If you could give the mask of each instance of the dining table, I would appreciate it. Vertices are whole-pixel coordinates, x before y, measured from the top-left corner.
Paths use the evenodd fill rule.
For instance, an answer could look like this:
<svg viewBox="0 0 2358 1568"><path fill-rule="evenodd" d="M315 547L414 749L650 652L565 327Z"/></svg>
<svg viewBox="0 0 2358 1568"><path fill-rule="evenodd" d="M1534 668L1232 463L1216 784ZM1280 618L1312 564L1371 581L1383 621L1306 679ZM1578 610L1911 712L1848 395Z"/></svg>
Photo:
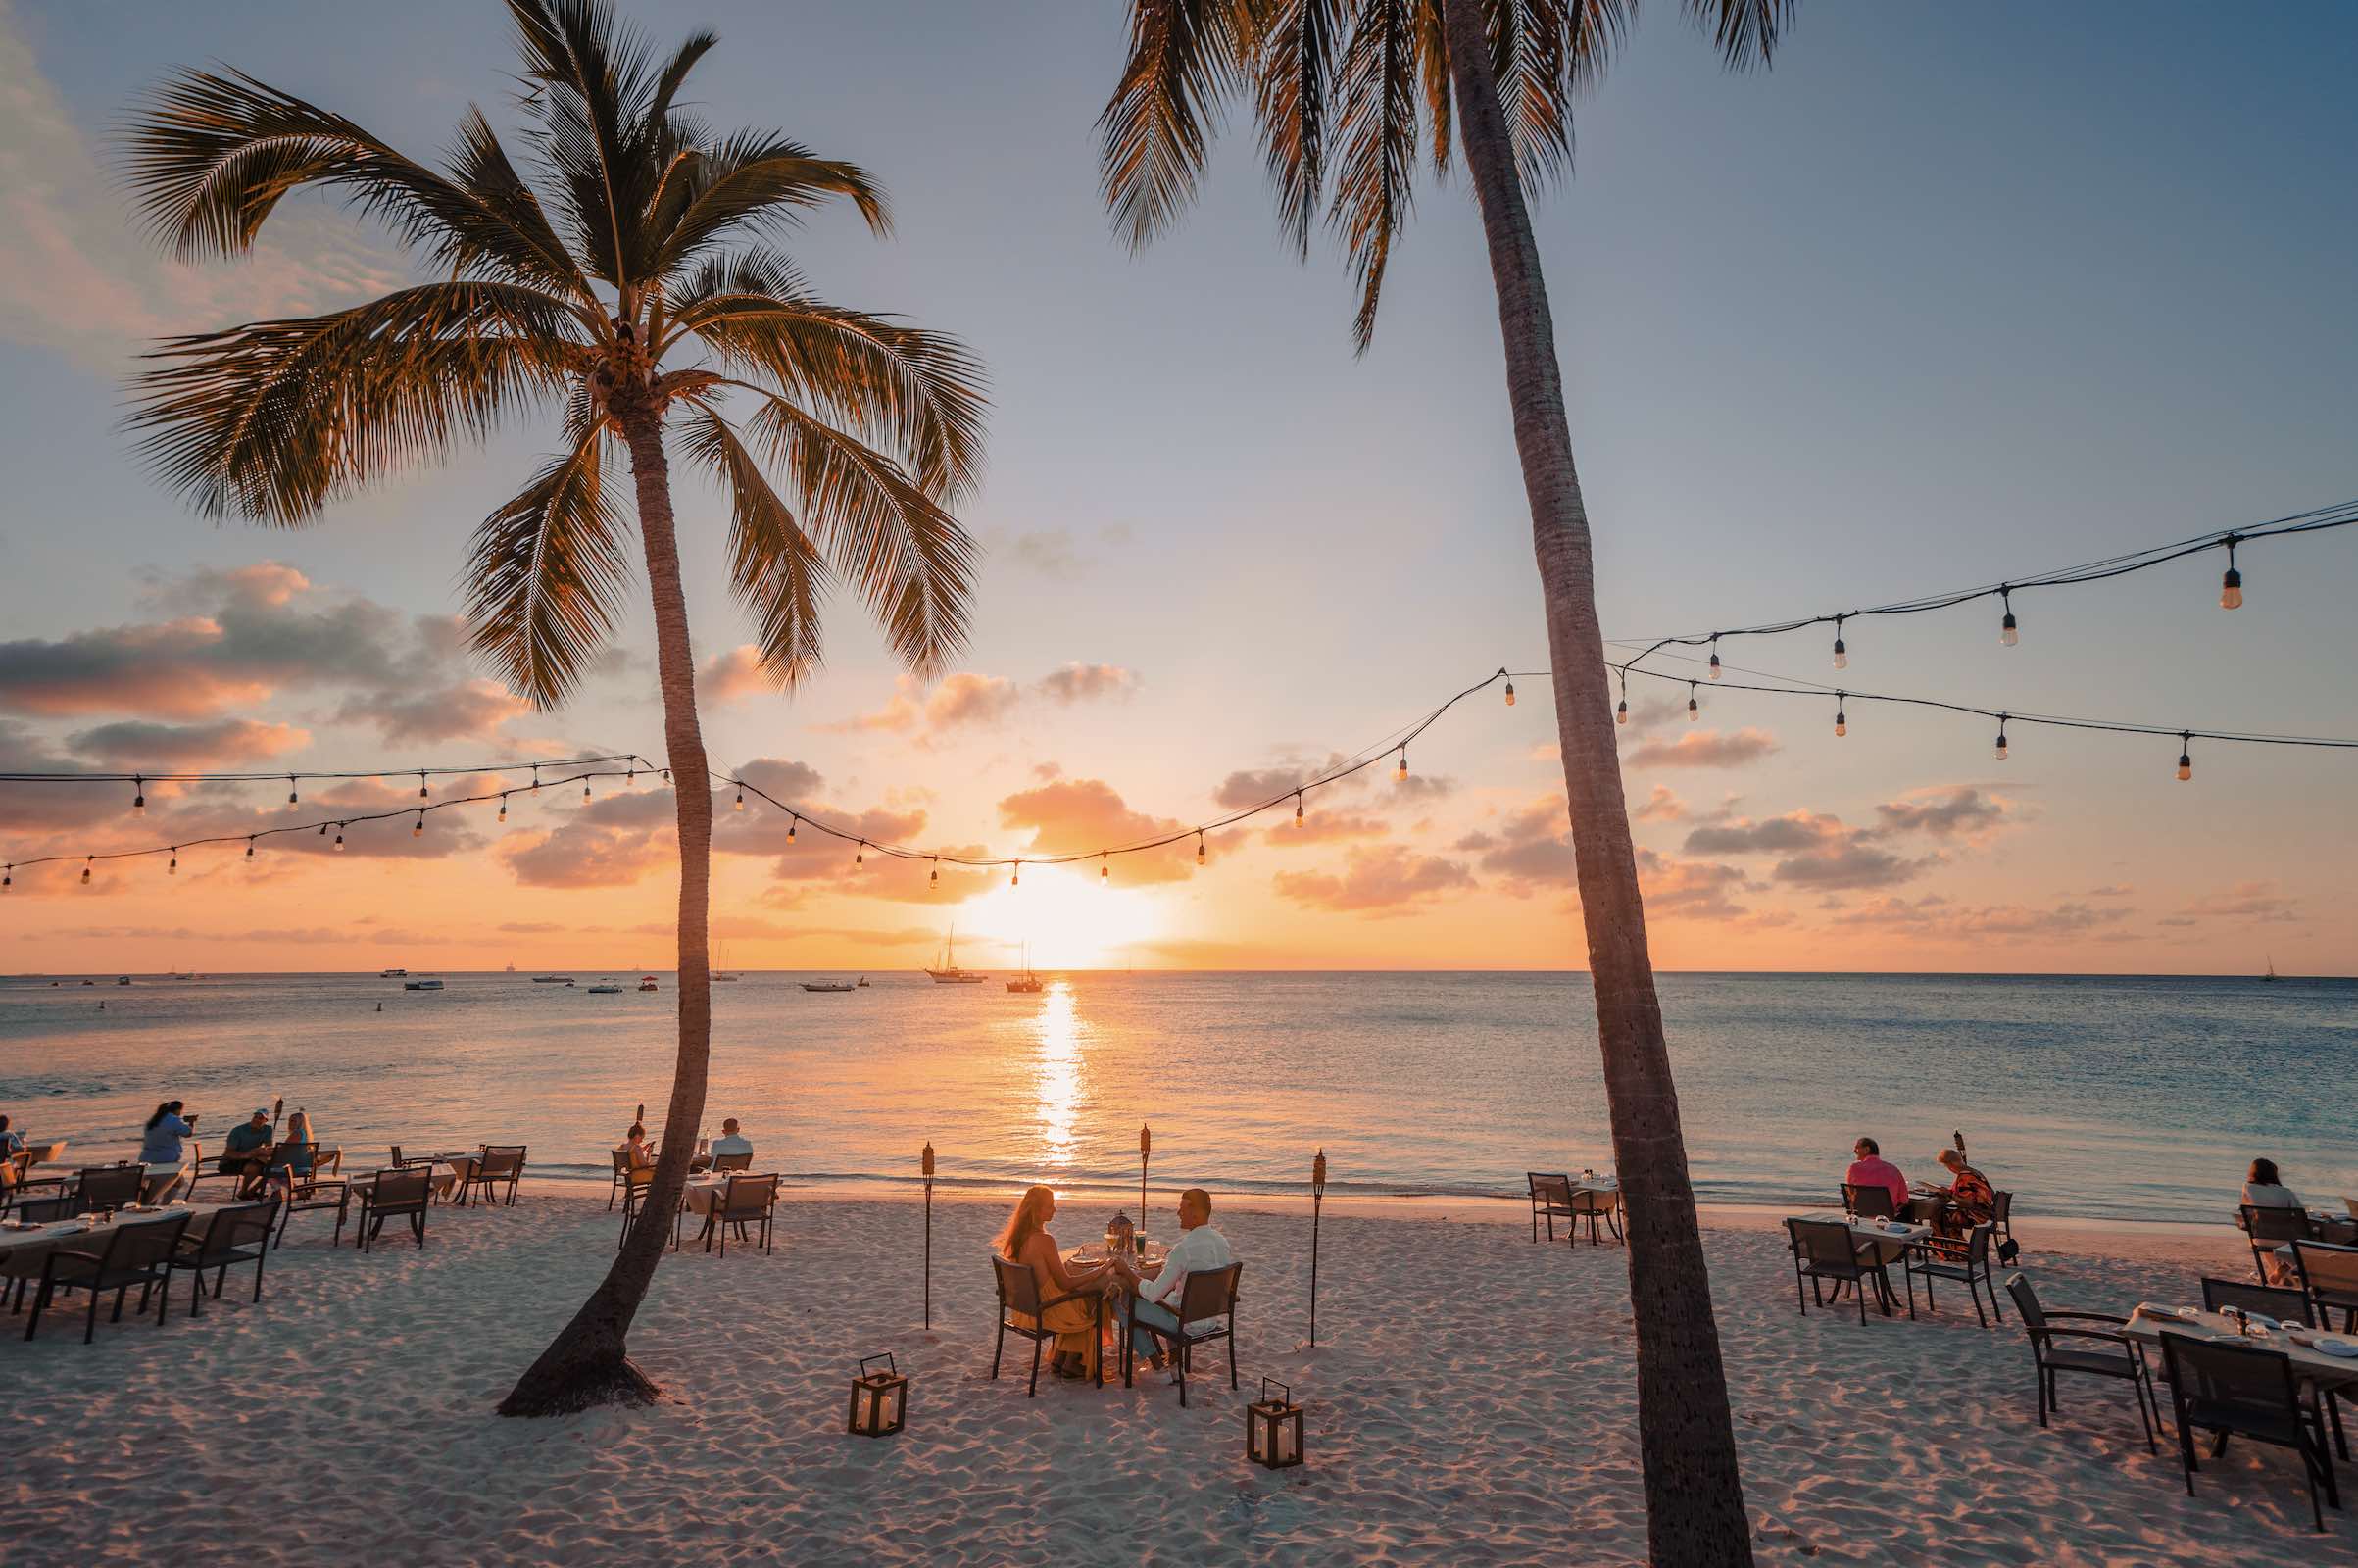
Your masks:
<svg viewBox="0 0 2358 1568"><path fill-rule="evenodd" d="M1159 1273L1170 1250L1166 1245L1149 1240L1133 1242L1129 1248L1113 1251L1101 1240L1062 1250L1059 1256L1067 1269L1102 1267L1117 1254L1142 1277L1151 1279ZM1131 1385L1133 1377L1132 1311L1139 1298L1125 1280L1119 1293L1106 1292L1115 1308L1111 1327L1119 1342L1118 1367L1125 1388ZM1100 1382L1110 1376L1100 1354Z"/></svg>
<svg viewBox="0 0 2358 1568"><path fill-rule="evenodd" d="M2139 1302L2120 1332L2129 1338L2158 1349L2164 1333L2187 1334L2206 1341L2230 1343L2287 1354L2295 1373L2326 1393L2358 1388L2358 1337L2302 1330L2299 1341L2281 1326L2271 1329L2263 1319L2251 1319L2248 1333L2229 1314L2162 1303ZM2322 1344L2347 1347L2347 1353L2338 1354L2318 1347Z"/></svg>
<svg viewBox="0 0 2358 1568"><path fill-rule="evenodd" d="M92 1214L46 1222L27 1224L13 1220L0 1221L0 1272L12 1279L37 1277L47 1254L63 1247L81 1251L99 1251L117 1231L130 1225L167 1220L183 1212L191 1217L185 1236L191 1239L203 1236L217 1213L235 1204L227 1202L190 1202L183 1200L162 1205L125 1206L115 1211L111 1219Z"/></svg>
<svg viewBox="0 0 2358 1568"><path fill-rule="evenodd" d="M1931 1240L1936 1233L1931 1225L1908 1220L1874 1218L1826 1209L1791 1217L1807 1222L1843 1224L1850 1232L1853 1248L1862 1261L1876 1268L1879 1304L1885 1316L1891 1316L1897 1304L1886 1275L1882 1272L1891 1262L1900 1260L1908 1249Z"/></svg>

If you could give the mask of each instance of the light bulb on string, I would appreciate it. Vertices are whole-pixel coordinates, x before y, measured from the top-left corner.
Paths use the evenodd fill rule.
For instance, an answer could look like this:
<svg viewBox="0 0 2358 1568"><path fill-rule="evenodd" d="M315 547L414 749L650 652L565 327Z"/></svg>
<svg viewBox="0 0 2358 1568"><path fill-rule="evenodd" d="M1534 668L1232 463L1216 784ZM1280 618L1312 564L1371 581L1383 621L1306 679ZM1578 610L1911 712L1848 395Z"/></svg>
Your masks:
<svg viewBox="0 0 2358 1568"><path fill-rule="evenodd" d="M1196 852L1196 864L1200 867L1206 863L1206 851L1203 833L1199 831Z"/></svg>
<svg viewBox="0 0 2358 1568"><path fill-rule="evenodd" d="M1617 703L1616 711L1616 724L1621 725L1627 725L1629 721L1629 715L1628 705L1625 697Z"/></svg>
<svg viewBox="0 0 2358 1568"><path fill-rule="evenodd" d="M531 792L538 793L541 787L538 764L534 764L531 788Z"/></svg>
<svg viewBox="0 0 2358 1568"><path fill-rule="evenodd" d="M2241 575L2235 564L2236 537L2231 536L2226 542L2229 555L2229 564L2223 577L2223 585L2219 603L2222 609L2233 610L2240 608L2243 600Z"/></svg>
<svg viewBox="0 0 2358 1568"><path fill-rule="evenodd" d="M1994 747L1994 759L2001 761L2008 760L2009 747L2006 726L2009 715L2001 713Z"/></svg>
<svg viewBox="0 0 2358 1568"><path fill-rule="evenodd" d="M2176 778L2180 781L2188 781L2191 777L2190 744L2191 732L2183 732L2182 737L2182 751L2177 760Z"/></svg>
<svg viewBox="0 0 2358 1568"><path fill-rule="evenodd" d="M322 822L319 829L319 835L324 837L328 830L328 824Z"/></svg>
<svg viewBox="0 0 2358 1568"><path fill-rule="evenodd" d="M1101 852L1101 883L1109 882L1109 862L1106 854Z"/></svg>
<svg viewBox="0 0 2358 1568"><path fill-rule="evenodd" d="M860 841L856 850L855 864L859 865L864 863L864 841Z"/></svg>
<svg viewBox="0 0 2358 1568"><path fill-rule="evenodd" d="M592 798L592 785L586 777L583 784L582 798L584 802L589 802Z"/></svg>
<svg viewBox="0 0 2358 1568"><path fill-rule="evenodd" d="M1010 878L1010 887L1020 887L1020 861L1018 860L1012 863Z"/></svg>
<svg viewBox="0 0 2358 1568"><path fill-rule="evenodd" d="M504 791L500 797L497 819L501 823L505 823L508 818L508 796Z"/></svg>
<svg viewBox="0 0 2358 1568"><path fill-rule="evenodd" d="M2005 608L2001 622L2000 644L2009 647L2019 645L2019 633L2017 619L2010 603L2010 590L2001 588L2001 600Z"/></svg>
<svg viewBox="0 0 2358 1568"><path fill-rule="evenodd" d="M667 767L662 769L662 778L664 783L668 784L672 782L670 769Z"/></svg>
<svg viewBox="0 0 2358 1568"><path fill-rule="evenodd" d="M735 795L734 809L741 812L745 809L745 801L743 785L739 784Z"/></svg>
<svg viewBox="0 0 2358 1568"><path fill-rule="evenodd" d="M1846 713L1843 708L1847 693L1838 692L1838 706L1835 717L1834 733L1839 738L1846 736Z"/></svg>
<svg viewBox="0 0 2358 1568"><path fill-rule="evenodd" d="M929 878L929 890L939 891L939 863L937 858L933 863Z"/></svg>
<svg viewBox="0 0 2358 1568"><path fill-rule="evenodd" d="M424 810L418 810L412 834L415 839L422 837L425 818Z"/></svg>
<svg viewBox="0 0 2358 1568"><path fill-rule="evenodd" d="M1833 650L1833 668L1842 669L1848 667L1848 661L1845 642L1842 635L1843 616L1838 615L1835 620L1836 633Z"/></svg>
<svg viewBox="0 0 2358 1568"><path fill-rule="evenodd" d="M787 836L789 844L797 842L797 831L799 827L799 816L795 816L790 822L789 832Z"/></svg>
<svg viewBox="0 0 2358 1568"><path fill-rule="evenodd" d="M254 838L250 837L248 843L245 853L245 858L251 858L255 857L256 843Z"/></svg>
<svg viewBox="0 0 2358 1568"><path fill-rule="evenodd" d="M1297 791L1296 795L1297 803L1297 808L1295 814L1295 818L1298 824L1303 820L1304 812L1301 791Z"/></svg>
<svg viewBox="0 0 2358 1568"><path fill-rule="evenodd" d="M144 797L144 779L135 777L135 794L131 808L133 815L144 815L146 808Z"/></svg>
<svg viewBox="0 0 2358 1568"><path fill-rule="evenodd" d="M1708 678L1716 682L1722 678L1722 667L1716 645L1719 637L1715 633L1710 641L1711 649L1707 666Z"/></svg>
<svg viewBox="0 0 2358 1568"><path fill-rule="evenodd" d="M1404 745L1400 752L1395 776L1396 782L1405 782L1408 777L1408 766Z"/></svg>
<svg viewBox="0 0 2358 1568"><path fill-rule="evenodd" d="M298 804L299 797L296 777L289 775L290 792L287 801L288 805L292 806Z"/></svg>
<svg viewBox="0 0 2358 1568"><path fill-rule="evenodd" d="M427 775L422 769L419 773L420 784L418 794L420 800L429 798L427 782Z"/></svg>
<svg viewBox="0 0 2358 1568"><path fill-rule="evenodd" d="M1687 716L1690 723L1696 722L1699 718L1699 705L1697 697L1697 683L1690 680L1690 700L1687 706Z"/></svg>
<svg viewBox="0 0 2358 1568"><path fill-rule="evenodd" d="M84 887L91 885L92 873L92 860L91 857L85 857L85 863L80 875L80 882Z"/></svg>
<svg viewBox="0 0 2358 1568"><path fill-rule="evenodd" d="M13 886L13 864L7 866L4 870L0 870L0 891Z"/></svg>
<svg viewBox="0 0 2358 1568"><path fill-rule="evenodd" d="M1513 684L1510 679L1504 686L1504 705L1510 708L1515 706L1516 696Z"/></svg>
<svg viewBox="0 0 2358 1568"><path fill-rule="evenodd" d="M343 853L345 845L344 828L346 824L340 822L335 825L337 829L332 848L335 853Z"/></svg>
<svg viewBox="0 0 2358 1568"><path fill-rule="evenodd" d="M168 874L176 876L177 864L176 846L173 845L168 866Z"/></svg>

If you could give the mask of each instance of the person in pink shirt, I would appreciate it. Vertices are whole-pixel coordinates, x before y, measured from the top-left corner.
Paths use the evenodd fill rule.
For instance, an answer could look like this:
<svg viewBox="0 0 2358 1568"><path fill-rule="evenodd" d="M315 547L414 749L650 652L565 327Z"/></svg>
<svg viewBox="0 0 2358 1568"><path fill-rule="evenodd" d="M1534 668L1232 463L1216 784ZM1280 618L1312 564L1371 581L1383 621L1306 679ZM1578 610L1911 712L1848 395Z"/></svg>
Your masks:
<svg viewBox="0 0 2358 1568"><path fill-rule="evenodd" d="M1908 1186L1898 1167L1880 1157L1880 1147L1874 1138L1861 1136L1854 1145L1854 1160L1848 1167L1843 1180L1854 1187L1881 1186L1891 1191L1894 1213L1906 1214L1910 1197Z"/></svg>

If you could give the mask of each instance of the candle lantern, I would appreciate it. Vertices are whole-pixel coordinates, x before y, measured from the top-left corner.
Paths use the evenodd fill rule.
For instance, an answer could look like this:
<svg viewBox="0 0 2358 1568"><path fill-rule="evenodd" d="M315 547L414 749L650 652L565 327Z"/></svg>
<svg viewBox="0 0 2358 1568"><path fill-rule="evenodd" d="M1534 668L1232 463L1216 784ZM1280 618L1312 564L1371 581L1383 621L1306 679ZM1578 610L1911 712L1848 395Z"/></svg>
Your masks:
<svg viewBox="0 0 2358 1568"><path fill-rule="evenodd" d="M1131 1251L1134 1246L1135 1228L1126 1214L1118 1212L1106 1225L1105 1236L1105 1245L1109 1255L1122 1255Z"/></svg>
<svg viewBox="0 0 2358 1568"><path fill-rule="evenodd" d="M855 1435L876 1438L898 1434L905 1426L908 1378L899 1374L891 1353L861 1358L859 1373L852 1386L847 1430ZM878 1360L884 1363L882 1370L870 1370Z"/></svg>
<svg viewBox="0 0 2358 1568"><path fill-rule="evenodd" d="M1290 1388L1264 1378L1261 1396L1246 1407L1247 1457L1255 1464L1274 1470L1300 1465L1303 1459L1303 1409L1291 1400Z"/></svg>

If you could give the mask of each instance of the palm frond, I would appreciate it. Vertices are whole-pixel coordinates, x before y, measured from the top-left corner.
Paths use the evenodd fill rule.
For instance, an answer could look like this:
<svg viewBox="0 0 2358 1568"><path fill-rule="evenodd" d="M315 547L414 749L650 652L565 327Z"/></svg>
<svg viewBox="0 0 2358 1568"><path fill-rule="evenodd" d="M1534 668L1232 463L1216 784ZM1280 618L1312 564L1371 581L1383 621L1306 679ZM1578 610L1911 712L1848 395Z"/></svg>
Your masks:
<svg viewBox="0 0 2358 1568"><path fill-rule="evenodd" d="M369 303L319 317L261 321L223 331L170 339L148 357L160 363L139 376L130 426L149 431L140 446L163 479L209 516L240 515L280 527L312 520L327 502L403 466L432 458L456 437L482 438L515 404L542 401L562 393L572 365L570 305L521 285L459 279L401 290Z"/></svg>
<svg viewBox="0 0 2358 1568"><path fill-rule="evenodd" d="M1130 52L1115 91L1100 118L1102 189L1117 227L1134 248L1148 243L1192 200L1214 132L1221 101L1250 80L1260 41L1256 0L1134 0Z"/></svg>
<svg viewBox="0 0 2358 1568"><path fill-rule="evenodd" d="M1685 8L1690 18L1712 34L1727 66L1740 70L1770 65L1776 47L1797 12L1797 0L1686 0Z"/></svg>
<svg viewBox="0 0 2358 1568"><path fill-rule="evenodd" d="M714 244L745 231L792 225L803 211L834 197L849 198L877 236L889 235L891 222L882 189L857 165L817 157L805 145L769 133L748 132L731 137L716 146L679 159L668 171L646 218L651 239L647 275L668 275L692 263Z"/></svg>
<svg viewBox="0 0 2358 1568"><path fill-rule="evenodd" d="M764 476L758 462L714 407L693 399L696 412L683 424L681 451L716 473L730 499L732 519L729 556L732 589L755 620L761 669L789 690L822 662L821 604L830 580L826 560Z"/></svg>
<svg viewBox="0 0 2358 1568"><path fill-rule="evenodd" d="M937 673L964 644L975 556L974 542L959 522L928 497L894 460L761 387L733 382L761 398L761 407L747 427L790 480L802 499L805 529L881 621L891 648L904 662L921 674Z"/></svg>
<svg viewBox="0 0 2358 1568"><path fill-rule="evenodd" d="M1342 61L1338 130L1341 154L1331 217L1342 234L1362 293L1353 327L1354 347L1362 354L1369 347L1392 243L1408 218L1418 147L1418 108L1415 18L1416 0L1360 0Z"/></svg>
<svg viewBox="0 0 2358 1568"><path fill-rule="evenodd" d="M489 122L478 109L470 108L461 123L459 141L451 159L454 174L463 188L511 230L527 250L538 271L534 280L587 300L591 298L578 267L557 233L537 196L513 164Z"/></svg>
<svg viewBox="0 0 2358 1568"><path fill-rule="evenodd" d="M182 260L244 256L282 198L304 185L328 186L427 256L438 271L498 275L570 294L580 289L576 270L543 226L538 232L520 213L470 183L480 166L464 167L459 181L410 160L359 124L239 73L184 72L169 77L125 136L125 172L138 208L161 241Z"/></svg>
<svg viewBox="0 0 2358 1568"><path fill-rule="evenodd" d="M524 490L486 517L473 539L468 576L469 642L511 686L544 709L559 705L576 686L591 657L601 648L616 621L628 568L621 542L629 521L604 480L604 423L578 416L569 422L572 446L542 469Z"/></svg>
<svg viewBox="0 0 2358 1568"><path fill-rule="evenodd" d="M1333 120L1331 84L1342 23L1341 0L1281 0L1268 22L1258 57L1256 115L1267 172L1275 190L1283 230L1296 249L1305 257L1324 190L1326 146Z"/></svg>
<svg viewBox="0 0 2358 1568"><path fill-rule="evenodd" d="M895 453L927 495L943 501L966 492L979 475L987 409L983 367L955 337L913 328L887 318L831 306L812 295L789 261L773 252L757 248L702 269L673 303L672 329L694 334L737 373L759 372L799 404Z"/></svg>
<svg viewBox="0 0 2358 1568"><path fill-rule="evenodd" d="M592 273L621 290L642 281L633 269L633 219L644 210L660 172L632 141L645 136L644 116L656 89L649 48L640 33L619 22L607 0L506 0L523 61L523 76L534 88L524 103L533 118L532 142L563 196L576 246Z"/></svg>
<svg viewBox="0 0 2358 1568"><path fill-rule="evenodd" d="M1451 112L1453 90L1446 29L1445 0L1418 0L1411 24L1424 98L1431 166L1437 177L1446 177L1450 159L1453 130ZM1492 7L1490 23L1493 29L1513 27L1520 8L1516 0L1505 0Z"/></svg>

